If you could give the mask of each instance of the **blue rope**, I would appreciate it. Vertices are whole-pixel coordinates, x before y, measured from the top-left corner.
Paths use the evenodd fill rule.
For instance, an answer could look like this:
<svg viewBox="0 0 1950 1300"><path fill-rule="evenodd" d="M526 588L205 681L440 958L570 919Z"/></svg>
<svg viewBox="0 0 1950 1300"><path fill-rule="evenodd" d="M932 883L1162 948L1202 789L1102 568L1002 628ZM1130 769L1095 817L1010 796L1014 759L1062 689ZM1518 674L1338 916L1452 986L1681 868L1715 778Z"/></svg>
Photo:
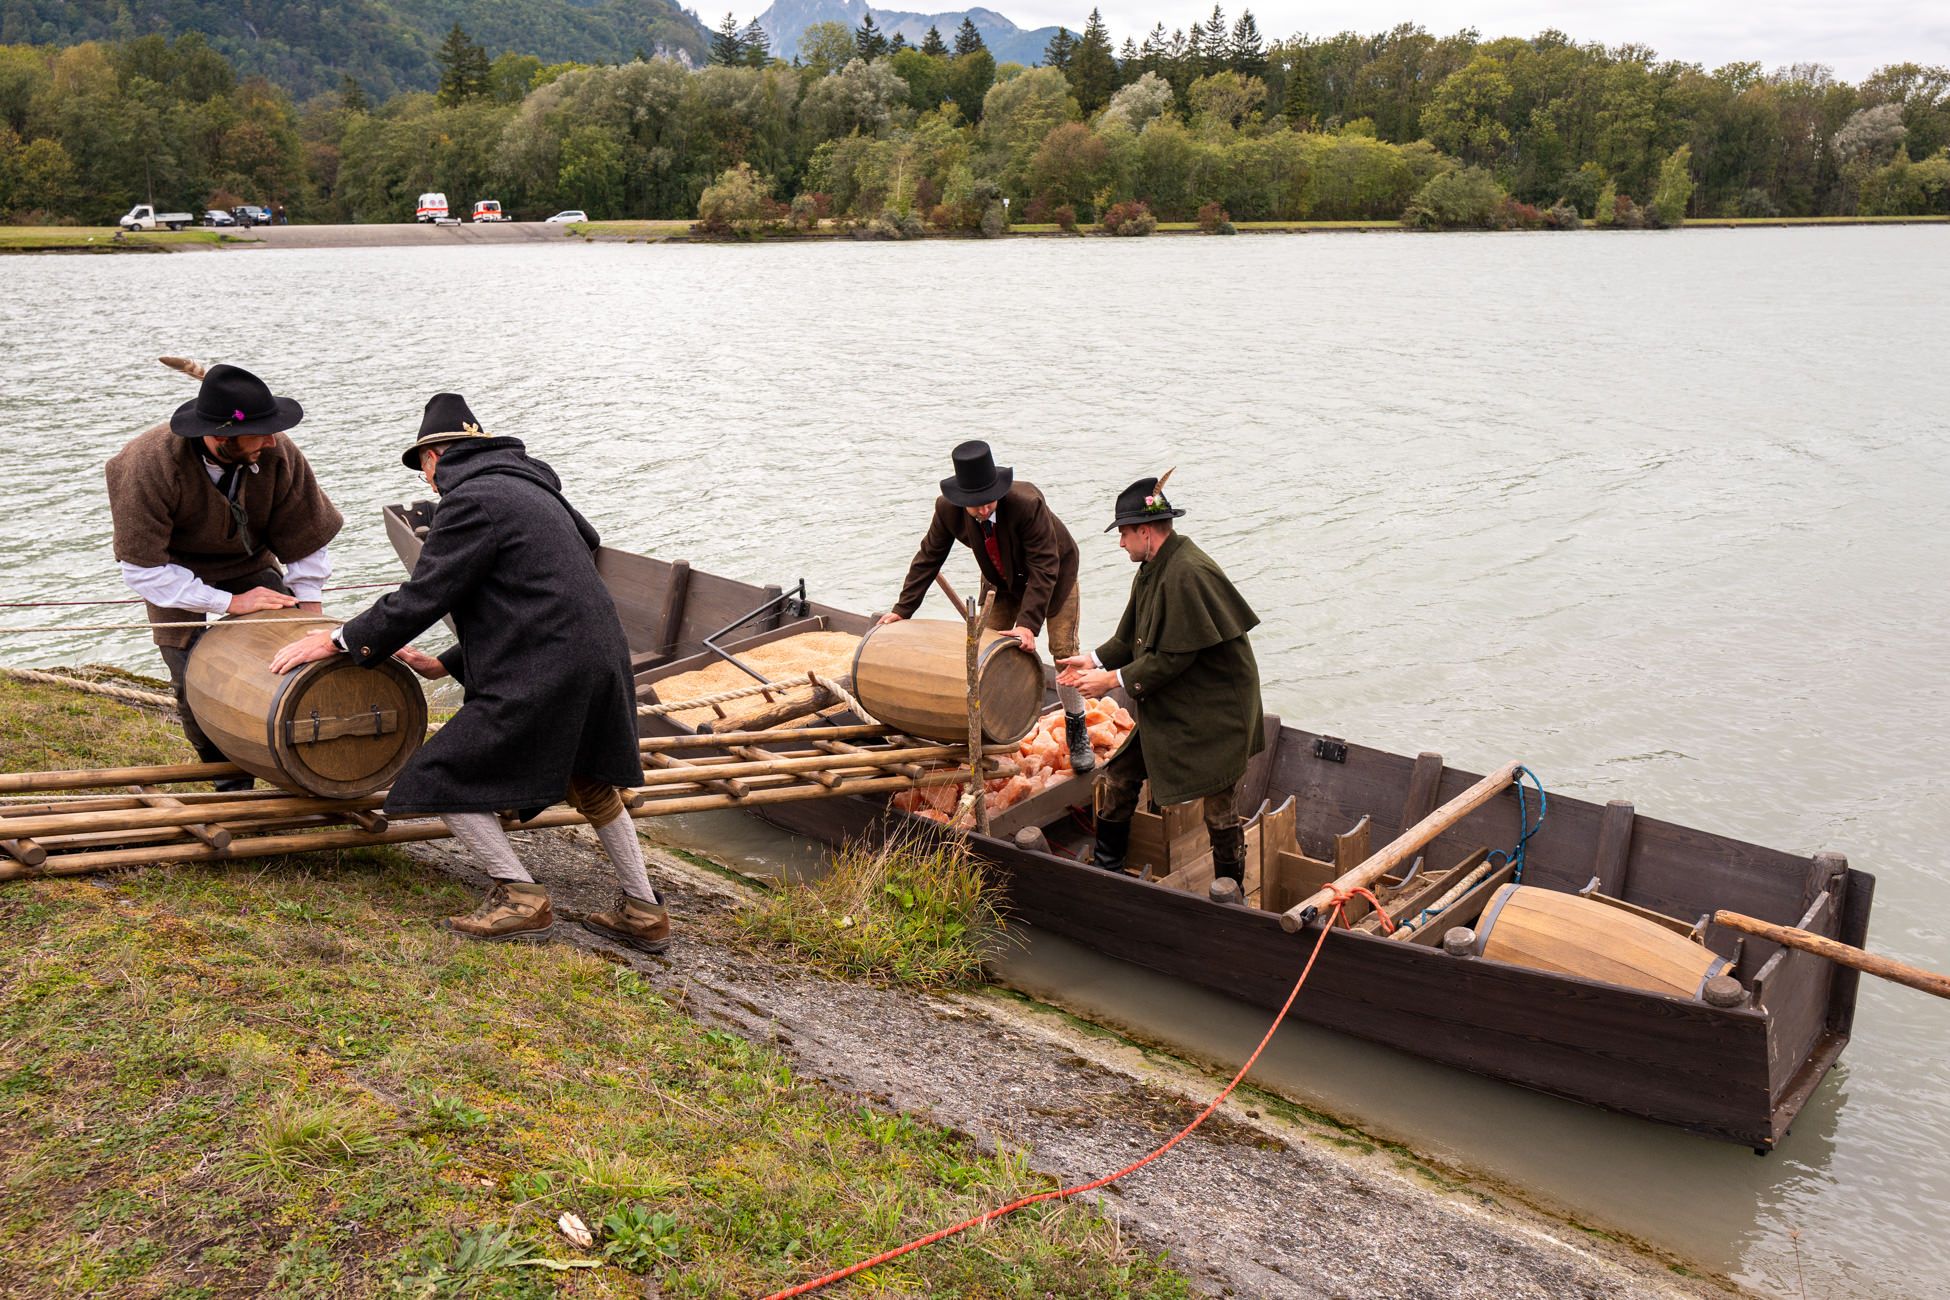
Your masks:
<svg viewBox="0 0 1950 1300"><path fill-rule="evenodd" d="M1490 853L1487 858L1497 866L1515 863L1512 883L1521 883L1526 860L1526 847L1528 842L1544 822L1547 810L1547 795L1539 779L1526 767L1520 765L1515 783L1519 802L1520 824L1520 837L1513 849L1508 851L1497 850ZM1539 800L1539 812L1536 822L1533 826L1529 820L1524 782L1526 777L1535 785Z"/></svg>
<svg viewBox="0 0 1950 1300"><path fill-rule="evenodd" d="M1526 767L1520 766L1515 784L1519 802L1520 834L1517 844L1510 850L1492 850L1485 860L1495 867L1515 862L1512 883L1520 883L1526 860L1526 847L1528 842L1542 826L1547 812L1547 795L1539 779ZM1524 781L1526 777L1535 785L1539 800L1539 812L1534 826L1529 819ZM1432 909L1424 908L1410 925L1418 929L1432 916L1445 909Z"/></svg>

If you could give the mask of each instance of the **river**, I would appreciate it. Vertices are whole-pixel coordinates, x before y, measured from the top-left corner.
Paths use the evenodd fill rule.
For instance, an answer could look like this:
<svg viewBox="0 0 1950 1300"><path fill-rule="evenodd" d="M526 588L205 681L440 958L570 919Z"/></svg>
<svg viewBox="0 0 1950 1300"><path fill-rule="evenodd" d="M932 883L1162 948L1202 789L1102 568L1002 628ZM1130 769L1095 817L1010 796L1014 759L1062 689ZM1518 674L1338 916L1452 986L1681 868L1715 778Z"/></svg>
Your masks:
<svg viewBox="0 0 1950 1300"><path fill-rule="evenodd" d="M1083 550L1085 643L1108 632L1131 573L1103 526L1118 487L1171 466L1184 529L1224 564L1264 618L1255 636L1269 710L1308 728L1481 770L1520 756L1551 788L1797 852L1834 849L1879 878L1871 945L1937 969L1950 968L1950 775L1950 541L1950 262L1942 229L1918 227L1539 235L1318 235L1131 241L331 250L0 259L1 600L118 596L99 466L127 437L191 396L192 386L151 359L167 351L246 364L307 408L296 435L349 520L334 553L342 582L395 577L376 512L422 491L398 460L432 391L461 390L490 430L524 436L612 544L767 583L807 578L818 599L865 610L890 603L956 440L983 436L1069 520ZM1525 1093L1302 1027L1285 1034L1262 1075L1315 1105L1777 1294L1928 1296L1950 1275L1950 1007L1869 978L1850 1048L1771 1157ZM1263 1028L1259 1014L1036 939L1009 963L1011 981L1212 1059L1237 1060ZM158 665L139 632L5 635L0 663ZM7 612L5 623L128 623L127 607ZM736 851L774 861L792 846L752 832Z"/></svg>

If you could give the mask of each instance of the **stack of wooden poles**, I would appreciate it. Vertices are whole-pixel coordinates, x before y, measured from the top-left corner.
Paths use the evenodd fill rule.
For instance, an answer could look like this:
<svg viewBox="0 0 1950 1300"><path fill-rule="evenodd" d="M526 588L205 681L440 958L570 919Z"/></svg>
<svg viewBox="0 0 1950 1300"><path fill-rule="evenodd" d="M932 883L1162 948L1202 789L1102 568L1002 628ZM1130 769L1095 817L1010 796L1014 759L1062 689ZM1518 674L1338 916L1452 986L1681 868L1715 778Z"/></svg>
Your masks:
<svg viewBox="0 0 1950 1300"><path fill-rule="evenodd" d="M119 867L281 855L445 838L449 833L438 817L388 822L383 791L361 799L335 800L295 795L276 789L226 793L165 788L248 775L233 765L203 763L0 774L0 880L78 874ZM645 768L641 784L630 791L630 814L641 818L863 794L886 794L923 786L970 784L966 748L911 740L876 724L645 738L639 742ZM577 825L587 820L569 807L556 807L521 825L522 830ZM984 758L983 775L1011 775L1013 763Z"/></svg>

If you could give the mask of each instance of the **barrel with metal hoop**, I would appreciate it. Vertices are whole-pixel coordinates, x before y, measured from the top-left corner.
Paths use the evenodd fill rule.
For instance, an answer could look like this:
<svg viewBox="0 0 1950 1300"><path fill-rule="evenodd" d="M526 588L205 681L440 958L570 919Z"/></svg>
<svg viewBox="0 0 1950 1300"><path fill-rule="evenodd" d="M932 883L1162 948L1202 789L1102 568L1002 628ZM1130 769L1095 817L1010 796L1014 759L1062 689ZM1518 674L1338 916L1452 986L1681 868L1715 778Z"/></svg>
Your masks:
<svg viewBox="0 0 1950 1300"><path fill-rule="evenodd" d="M968 735L966 647L967 629L963 623L938 620L909 620L875 626L861 640L852 662L853 693L872 718L907 734L946 743L966 742ZM1046 689L1041 661L1004 633L985 630L978 653L977 674L984 737L988 743L1006 745L1020 741L1036 723Z"/></svg>
<svg viewBox="0 0 1950 1300"><path fill-rule="evenodd" d="M294 610L271 610L226 618L201 635L188 661L184 691L199 727L234 764L284 789L329 798L356 798L386 787L423 741L428 709L417 677L392 658L362 669L341 656L307 664L280 676L267 666L278 649L323 626L317 619Z"/></svg>
<svg viewBox="0 0 1950 1300"><path fill-rule="evenodd" d="M1490 899L1476 928L1476 953L1489 959L1686 998L1698 998L1709 978L1726 972L1730 961L1691 938L1654 920L1603 901L1532 886L1506 884Z"/></svg>

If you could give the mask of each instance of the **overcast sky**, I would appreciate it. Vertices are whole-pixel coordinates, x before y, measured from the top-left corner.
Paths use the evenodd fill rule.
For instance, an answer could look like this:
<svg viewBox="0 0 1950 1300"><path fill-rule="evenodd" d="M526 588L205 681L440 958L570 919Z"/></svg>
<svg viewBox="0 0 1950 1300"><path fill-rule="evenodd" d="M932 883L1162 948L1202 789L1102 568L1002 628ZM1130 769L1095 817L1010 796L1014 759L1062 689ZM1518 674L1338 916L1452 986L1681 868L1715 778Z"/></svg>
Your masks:
<svg viewBox="0 0 1950 1300"><path fill-rule="evenodd" d="M1267 0L1249 5L1223 4L1228 21L1248 6L1268 40L1298 32L1321 35L1349 29L1369 33L1409 21L1440 35L1473 26L1486 38L1530 35L1555 26L1579 42L1642 43L1669 57L1714 68L1733 61L1758 61L1768 68L1802 62L1826 63L1844 80L1857 81L1887 63L1950 64L1950 4L1940 0L1712 0L1584 0L1580 3L1547 3L1540 0L1386 0L1381 4L1344 0ZM1140 40L1155 22L1163 21L1168 32L1211 13L1208 0L1097 0L1117 43L1128 35ZM1089 10L1089 0L983 0L1024 28L1061 24L1075 30Z"/></svg>

